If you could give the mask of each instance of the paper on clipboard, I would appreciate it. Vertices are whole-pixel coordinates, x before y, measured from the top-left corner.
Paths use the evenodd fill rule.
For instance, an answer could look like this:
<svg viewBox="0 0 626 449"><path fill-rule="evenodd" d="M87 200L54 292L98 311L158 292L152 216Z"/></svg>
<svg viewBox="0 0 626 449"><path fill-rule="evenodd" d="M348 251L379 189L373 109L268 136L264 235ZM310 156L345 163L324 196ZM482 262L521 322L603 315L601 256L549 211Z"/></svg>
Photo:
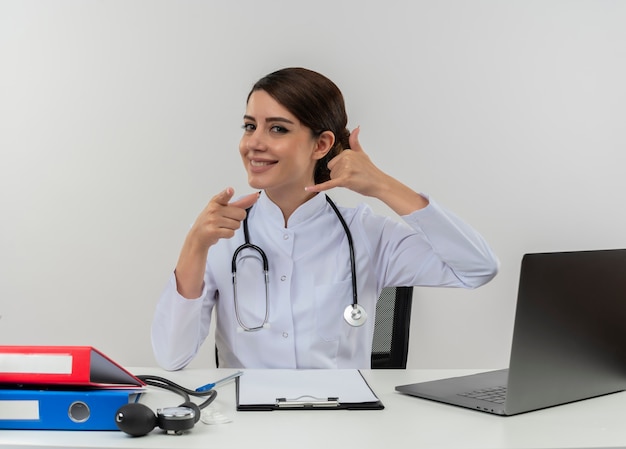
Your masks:
<svg viewBox="0 0 626 449"><path fill-rule="evenodd" d="M355 369L304 370L290 369L272 369L268 370L244 370L244 374L238 379L237 390L237 406L239 410L264 410L281 408L279 402L283 402L285 405L300 403L330 408L350 408L383 409L382 404L373 392L359 371Z"/></svg>

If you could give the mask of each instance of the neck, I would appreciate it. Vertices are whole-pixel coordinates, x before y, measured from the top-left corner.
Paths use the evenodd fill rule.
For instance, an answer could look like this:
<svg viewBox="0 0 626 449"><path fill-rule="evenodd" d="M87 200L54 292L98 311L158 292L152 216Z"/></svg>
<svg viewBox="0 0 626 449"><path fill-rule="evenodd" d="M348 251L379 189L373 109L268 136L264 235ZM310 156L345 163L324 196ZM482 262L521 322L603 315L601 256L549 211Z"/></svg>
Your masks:
<svg viewBox="0 0 626 449"><path fill-rule="evenodd" d="M305 191L294 193L295 192L285 193L265 190L265 192L270 200L278 206L283 215L285 227L286 229L290 217L296 209L316 195L316 193L310 193Z"/></svg>

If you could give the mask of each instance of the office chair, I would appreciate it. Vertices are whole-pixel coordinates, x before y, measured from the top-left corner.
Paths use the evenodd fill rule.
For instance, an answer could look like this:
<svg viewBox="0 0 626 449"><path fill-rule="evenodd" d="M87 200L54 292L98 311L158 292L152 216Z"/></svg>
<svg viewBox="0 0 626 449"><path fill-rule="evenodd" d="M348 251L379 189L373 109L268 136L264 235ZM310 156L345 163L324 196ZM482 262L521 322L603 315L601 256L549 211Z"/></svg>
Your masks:
<svg viewBox="0 0 626 449"><path fill-rule="evenodd" d="M413 291L413 287L387 287L382 290L377 303L371 360L371 369L405 369L407 364L409 340L409 332ZM216 366L219 367L218 350L215 346L215 356Z"/></svg>
<svg viewBox="0 0 626 449"><path fill-rule="evenodd" d="M371 362L372 369L383 369L388 368L405 369L407 364L409 340L409 332L411 313L413 287L389 287L382 290L377 303Z"/></svg>

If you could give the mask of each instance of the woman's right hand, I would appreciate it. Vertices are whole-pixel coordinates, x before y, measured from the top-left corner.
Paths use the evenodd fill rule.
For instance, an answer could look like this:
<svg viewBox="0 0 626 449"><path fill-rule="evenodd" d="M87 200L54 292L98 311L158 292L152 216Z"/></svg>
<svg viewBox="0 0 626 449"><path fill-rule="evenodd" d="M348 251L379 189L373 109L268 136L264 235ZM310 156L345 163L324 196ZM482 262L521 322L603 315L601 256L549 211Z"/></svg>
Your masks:
<svg viewBox="0 0 626 449"><path fill-rule="evenodd" d="M233 202L229 203L234 193L233 189L229 187L212 198L196 220L186 237L175 271L178 292L182 296L189 299L197 298L201 295L204 284L204 275L207 256L209 248L222 238L230 239L246 217L246 209L252 206L258 199L260 193L252 193Z"/></svg>
<svg viewBox="0 0 626 449"><path fill-rule="evenodd" d="M226 238L231 238L239 227L246 216L246 209L252 206L258 199L260 193L253 193L241 198L236 201L229 203L234 193L233 189L229 187L212 198L196 220L189 233L189 237L194 241L196 248L201 249L207 249L216 243L219 239Z"/></svg>

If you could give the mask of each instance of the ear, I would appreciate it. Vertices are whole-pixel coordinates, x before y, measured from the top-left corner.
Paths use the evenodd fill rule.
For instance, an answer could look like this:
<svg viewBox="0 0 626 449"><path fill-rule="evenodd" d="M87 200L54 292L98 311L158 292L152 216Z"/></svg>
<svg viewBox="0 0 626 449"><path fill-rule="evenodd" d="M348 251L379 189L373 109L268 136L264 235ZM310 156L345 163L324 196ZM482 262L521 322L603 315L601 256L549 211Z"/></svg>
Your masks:
<svg viewBox="0 0 626 449"><path fill-rule="evenodd" d="M319 160L323 158L332 148L335 141L335 137L333 132L328 130L323 132L316 139L314 151L312 156L314 160Z"/></svg>

